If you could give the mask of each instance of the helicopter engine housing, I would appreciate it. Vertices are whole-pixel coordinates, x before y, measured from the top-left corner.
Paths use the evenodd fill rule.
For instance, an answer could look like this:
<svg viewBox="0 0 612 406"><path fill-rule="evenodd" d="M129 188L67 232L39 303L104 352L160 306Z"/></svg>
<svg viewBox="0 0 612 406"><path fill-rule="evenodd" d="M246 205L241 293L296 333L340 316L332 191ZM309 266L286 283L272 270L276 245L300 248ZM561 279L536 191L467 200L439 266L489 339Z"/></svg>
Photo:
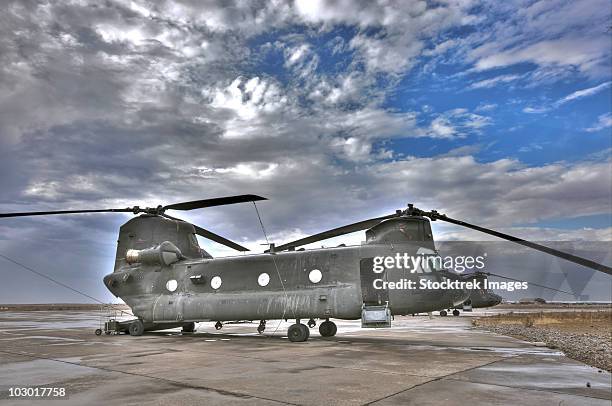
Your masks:
<svg viewBox="0 0 612 406"><path fill-rule="evenodd" d="M154 265L163 265L168 266L178 261L184 257L179 248L169 241L165 241L158 245L158 246L142 250L129 249L126 254L126 263L131 264L138 263Z"/></svg>

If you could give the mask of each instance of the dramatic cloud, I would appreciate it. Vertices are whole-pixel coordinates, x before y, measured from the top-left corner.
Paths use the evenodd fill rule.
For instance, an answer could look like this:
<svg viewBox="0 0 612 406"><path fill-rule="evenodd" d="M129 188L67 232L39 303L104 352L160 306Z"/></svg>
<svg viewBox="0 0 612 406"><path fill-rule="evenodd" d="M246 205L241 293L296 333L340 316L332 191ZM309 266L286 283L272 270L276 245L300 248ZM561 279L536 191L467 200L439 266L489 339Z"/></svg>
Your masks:
<svg viewBox="0 0 612 406"><path fill-rule="evenodd" d="M610 87L611 82L608 82L589 88L576 91L569 95L559 100L556 104L559 105L566 103L570 101L589 96L593 95L601 91Z"/></svg>
<svg viewBox="0 0 612 406"><path fill-rule="evenodd" d="M604 114L603 114L598 117L598 121L593 126L586 129L586 131L590 132L594 132L599 131L603 129L612 127L612 114L608 113Z"/></svg>
<svg viewBox="0 0 612 406"><path fill-rule="evenodd" d="M595 77L608 76L610 66L611 40L606 30L609 25L609 13L601 12L609 9L609 4L604 0L589 2L588 6L580 2L568 2L560 1L536 1L518 9L511 3L494 5L499 19L491 23L489 34L479 32L481 38L475 37L471 40L480 45L469 50L466 55L475 61L474 70L483 71L502 68L521 63L533 64L537 66L539 71L534 77L554 77L566 75L576 70L586 75Z"/></svg>
<svg viewBox="0 0 612 406"><path fill-rule="evenodd" d="M475 89L482 88L487 88L496 86L502 83L506 83L514 81L520 78L522 76L512 74L514 75L503 75L499 76L489 79L479 81L472 84L471 88Z"/></svg>
<svg viewBox="0 0 612 406"><path fill-rule="evenodd" d="M578 90L560 99L553 103L549 106L533 107L526 107L523 111L527 113L544 113L556 108L560 107L566 103L579 99L591 96L603 91L609 88L612 82L606 82L596 86L585 89Z"/></svg>

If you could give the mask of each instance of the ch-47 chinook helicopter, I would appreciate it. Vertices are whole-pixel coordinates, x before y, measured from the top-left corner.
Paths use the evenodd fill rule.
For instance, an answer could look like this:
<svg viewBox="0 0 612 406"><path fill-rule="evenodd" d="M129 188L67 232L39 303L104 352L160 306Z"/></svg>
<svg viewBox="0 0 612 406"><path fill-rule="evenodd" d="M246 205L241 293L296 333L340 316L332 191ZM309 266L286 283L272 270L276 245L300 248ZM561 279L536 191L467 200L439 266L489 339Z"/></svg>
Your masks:
<svg viewBox="0 0 612 406"><path fill-rule="evenodd" d="M214 258L198 246L196 234L240 251L249 251L244 247L207 230L166 214L168 210L181 211L267 199L254 195L241 195L173 204L151 208L136 207L117 209L51 211L0 214L0 217L14 217L80 213L127 212L140 215L122 225L119 232L114 271L103 278L106 287L129 306L137 318L123 324L127 333L137 337L145 331L182 327L184 332L194 332L195 322L214 321L218 330L224 321L260 320L258 331L263 332L267 319L296 319L286 333L293 342L307 341L316 318L325 320L318 326L322 337L335 336L337 328L330 318L355 320L362 318L362 327L390 326L391 316L427 312L459 306L467 300L471 292L465 289L407 290L376 288L377 282L395 282L425 278L432 281L466 280L474 276L460 275L439 267L428 273L415 274L405 269L389 268L378 274L373 272L373 258L401 255L437 255L430 222L440 220L476 230L538 250L611 275L612 268L593 261L482 227L456 220L434 211L423 211L411 205L392 214L343 226L278 246L270 245L270 249L260 254ZM362 245L305 250L296 247L366 229L366 240ZM302 324L300 320L308 320L308 325Z"/></svg>

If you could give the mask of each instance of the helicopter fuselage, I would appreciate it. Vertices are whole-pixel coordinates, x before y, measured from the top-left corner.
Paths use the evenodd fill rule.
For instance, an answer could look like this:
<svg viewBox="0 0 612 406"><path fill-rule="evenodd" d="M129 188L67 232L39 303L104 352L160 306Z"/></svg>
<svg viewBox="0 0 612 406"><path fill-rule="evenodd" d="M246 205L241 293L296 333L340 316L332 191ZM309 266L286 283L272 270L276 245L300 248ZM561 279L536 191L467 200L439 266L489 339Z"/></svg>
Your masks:
<svg viewBox="0 0 612 406"><path fill-rule="evenodd" d="M461 289L441 290L376 289L373 282L376 278L389 282L411 279L424 278L439 282L444 276L437 272L415 275L404 269L387 269L378 275L372 271L372 258L406 253L415 256L422 245L417 242L401 244L365 244L358 246L341 247L216 258L185 259L166 266L162 265L127 264L104 278L106 286L132 308L135 315L146 322L159 324L204 321L294 319L324 318L360 319L363 303L388 304L393 315L426 312L457 306L468 298L469 292Z"/></svg>

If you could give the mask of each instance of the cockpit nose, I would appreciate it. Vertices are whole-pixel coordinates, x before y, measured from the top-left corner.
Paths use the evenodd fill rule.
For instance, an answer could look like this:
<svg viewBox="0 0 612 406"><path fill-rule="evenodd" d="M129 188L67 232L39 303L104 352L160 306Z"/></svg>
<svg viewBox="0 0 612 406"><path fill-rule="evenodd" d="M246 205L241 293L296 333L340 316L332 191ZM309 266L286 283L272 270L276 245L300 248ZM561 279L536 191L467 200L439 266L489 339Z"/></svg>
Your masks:
<svg viewBox="0 0 612 406"><path fill-rule="evenodd" d="M490 306L494 306L500 304L502 301L502 297L499 295L493 293L489 293L489 300Z"/></svg>

